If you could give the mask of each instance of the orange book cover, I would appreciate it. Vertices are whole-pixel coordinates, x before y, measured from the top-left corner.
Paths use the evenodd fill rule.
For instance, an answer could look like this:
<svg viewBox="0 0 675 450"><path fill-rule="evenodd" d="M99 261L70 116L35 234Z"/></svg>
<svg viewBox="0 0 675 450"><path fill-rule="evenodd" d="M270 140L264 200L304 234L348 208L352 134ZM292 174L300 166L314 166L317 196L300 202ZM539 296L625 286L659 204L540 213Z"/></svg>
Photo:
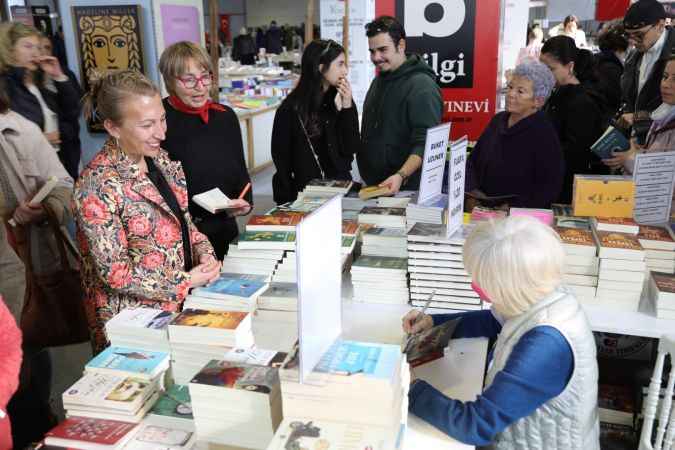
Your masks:
<svg viewBox="0 0 675 450"><path fill-rule="evenodd" d="M624 233L601 231L597 231L597 235L601 246L606 248L610 248L634 250L643 250L643 248L640 244L636 236Z"/></svg>
<svg viewBox="0 0 675 450"><path fill-rule="evenodd" d="M652 276L657 287L660 292L675 293L675 275L655 272L651 272Z"/></svg>
<svg viewBox="0 0 675 450"><path fill-rule="evenodd" d="M667 242L673 242L673 239L670 234L665 228L653 226L646 226L642 225L639 230L638 239L654 241Z"/></svg>
<svg viewBox="0 0 675 450"><path fill-rule="evenodd" d="M294 226L301 222L302 216L292 215L255 215L249 220L248 225L261 226Z"/></svg>
<svg viewBox="0 0 675 450"><path fill-rule="evenodd" d="M200 327L226 329L235 331L248 314L247 312L230 312L210 311L195 309L185 309L172 321L171 325Z"/></svg>
<svg viewBox="0 0 675 450"><path fill-rule="evenodd" d="M350 235L354 235L358 232L359 228L359 224L356 221L352 220L343 220L342 223L342 234Z"/></svg>
<svg viewBox="0 0 675 450"><path fill-rule="evenodd" d="M580 245L596 247L596 244L591 231L583 229L573 228L555 227L555 229L564 244Z"/></svg>
<svg viewBox="0 0 675 450"><path fill-rule="evenodd" d="M574 180L573 215L583 217L607 217L632 218L635 200L635 185L630 177L594 176L584 176L576 175Z"/></svg>

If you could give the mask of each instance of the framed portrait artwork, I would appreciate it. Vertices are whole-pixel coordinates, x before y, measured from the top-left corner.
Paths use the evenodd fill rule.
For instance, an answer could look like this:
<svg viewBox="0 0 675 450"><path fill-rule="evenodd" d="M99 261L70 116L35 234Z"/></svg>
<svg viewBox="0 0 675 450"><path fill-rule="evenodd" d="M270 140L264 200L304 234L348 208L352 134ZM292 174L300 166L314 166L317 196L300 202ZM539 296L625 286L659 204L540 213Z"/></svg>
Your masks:
<svg viewBox="0 0 675 450"><path fill-rule="evenodd" d="M89 91L92 80L97 78L108 71L130 69L145 73L141 24L141 5L126 5L114 6L72 6L72 11L82 83L85 93ZM104 131L102 124L99 120L93 119L88 124L89 131L100 132Z"/></svg>

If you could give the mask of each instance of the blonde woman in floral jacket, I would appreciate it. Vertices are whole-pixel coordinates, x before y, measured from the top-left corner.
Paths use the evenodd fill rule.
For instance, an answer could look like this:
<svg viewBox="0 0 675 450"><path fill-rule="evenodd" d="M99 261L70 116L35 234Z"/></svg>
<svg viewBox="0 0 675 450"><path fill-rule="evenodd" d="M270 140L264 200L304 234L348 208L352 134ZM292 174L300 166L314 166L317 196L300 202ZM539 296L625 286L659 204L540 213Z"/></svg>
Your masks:
<svg viewBox="0 0 675 450"><path fill-rule="evenodd" d="M144 76L132 71L110 73L97 82L85 103L89 116L93 114L102 121L110 136L102 149L87 166L76 183L74 196L78 241L82 255L82 275L86 298L85 302L95 351L100 351L108 344L103 327L107 321L124 308L145 306L171 311L179 311L189 288L206 284L219 276L220 264L215 258L211 244L195 227L187 210L188 203L185 177L180 163L170 161L165 151L160 148L166 130L165 113L157 88Z"/></svg>

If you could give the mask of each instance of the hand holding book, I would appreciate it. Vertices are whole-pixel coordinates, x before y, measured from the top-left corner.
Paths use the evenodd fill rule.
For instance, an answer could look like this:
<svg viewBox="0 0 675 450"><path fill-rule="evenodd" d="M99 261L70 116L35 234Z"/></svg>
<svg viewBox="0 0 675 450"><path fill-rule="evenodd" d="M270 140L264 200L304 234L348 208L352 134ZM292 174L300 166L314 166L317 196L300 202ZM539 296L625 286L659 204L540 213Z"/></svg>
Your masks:
<svg viewBox="0 0 675 450"><path fill-rule="evenodd" d="M406 314L402 319L402 326L405 333L409 335L421 333L433 327L433 320L431 316L416 309L413 309Z"/></svg>

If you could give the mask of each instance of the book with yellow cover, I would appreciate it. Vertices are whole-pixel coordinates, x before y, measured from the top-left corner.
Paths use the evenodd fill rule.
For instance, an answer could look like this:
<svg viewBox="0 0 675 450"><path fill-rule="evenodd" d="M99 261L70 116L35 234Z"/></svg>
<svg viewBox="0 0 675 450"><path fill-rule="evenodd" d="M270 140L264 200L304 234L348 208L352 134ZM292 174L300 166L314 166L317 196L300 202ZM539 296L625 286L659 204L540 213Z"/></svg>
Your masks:
<svg viewBox="0 0 675 450"><path fill-rule="evenodd" d="M607 217L632 218L635 200L635 187L631 176L607 176L585 175L575 175L574 179L573 198L573 216L592 217L598 216Z"/></svg>
<svg viewBox="0 0 675 450"><path fill-rule="evenodd" d="M375 185L373 186L369 186L365 187L360 190L358 195L361 200L366 200L377 197L382 196L390 195L391 193L387 187L382 187Z"/></svg>
<svg viewBox="0 0 675 450"><path fill-rule="evenodd" d="M210 311L195 309L186 309L174 318L170 325L179 326L218 328L229 330L236 330L244 319L248 316L248 312L220 311Z"/></svg>

